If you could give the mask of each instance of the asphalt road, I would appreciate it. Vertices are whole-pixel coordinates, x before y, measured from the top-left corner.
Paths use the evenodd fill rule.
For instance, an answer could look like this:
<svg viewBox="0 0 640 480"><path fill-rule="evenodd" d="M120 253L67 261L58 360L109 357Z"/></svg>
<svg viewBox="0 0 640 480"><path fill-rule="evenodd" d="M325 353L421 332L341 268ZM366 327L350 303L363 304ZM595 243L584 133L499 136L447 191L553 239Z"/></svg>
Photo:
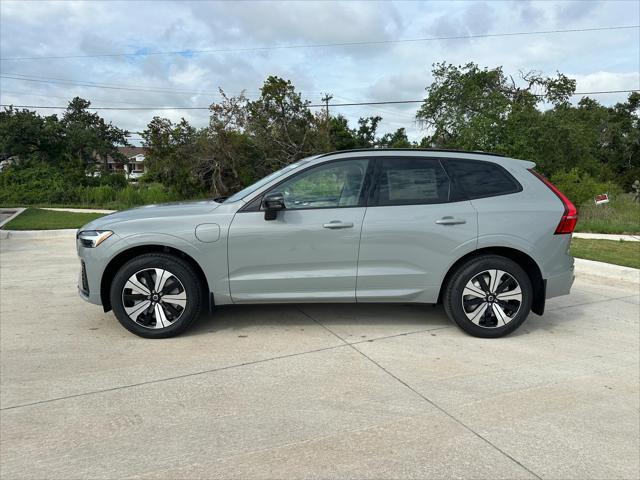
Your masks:
<svg viewBox="0 0 640 480"><path fill-rule="evenodd" d="M466 335L448 321L440 307L396 305L324 305L227 307L200 321L186 336L158 341L139 339L121 328L113 316L78 299L75 286L78 268L72 237L39 240L13 239L1 241L0 340L0 475L3 479L26 478L430 478L639 478L639 462L639 285L588 276L579 271L572 295L550 301L543 317L532 315L516 334L502 340L481 340Z"/></svg>

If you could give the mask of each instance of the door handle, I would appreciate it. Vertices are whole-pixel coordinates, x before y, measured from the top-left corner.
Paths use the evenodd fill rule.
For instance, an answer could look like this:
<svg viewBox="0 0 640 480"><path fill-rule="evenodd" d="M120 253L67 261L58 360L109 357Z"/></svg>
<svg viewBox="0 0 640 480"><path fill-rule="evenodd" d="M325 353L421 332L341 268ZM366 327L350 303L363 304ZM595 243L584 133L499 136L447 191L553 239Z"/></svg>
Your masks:
<svg viewBox="0 0 640 480"><path fill-rule="evenodd" d="M343 222L336 220L323 224L323 228L332 229L338 229L351 228L355 225L354 224L349 222Z"/></svg>
<svg viewBox="0 0 640 480"><path fill-rule="evenodd" d="M467 220L451 217L453 216L445 216L440 219L436 220L435 223L441 225L448 225L465 224Z"/></svg>

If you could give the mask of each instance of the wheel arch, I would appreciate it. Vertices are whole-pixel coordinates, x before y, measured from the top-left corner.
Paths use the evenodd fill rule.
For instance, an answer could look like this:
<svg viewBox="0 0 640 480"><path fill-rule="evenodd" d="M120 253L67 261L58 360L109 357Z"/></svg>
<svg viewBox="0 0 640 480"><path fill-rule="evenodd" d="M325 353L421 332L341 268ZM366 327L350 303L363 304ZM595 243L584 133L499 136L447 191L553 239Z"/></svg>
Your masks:
<svg viewBox="0 0 640 480"><path fill-rule="evenodd" d="M494 246L492 247L485 247L475 250L464 255L451 265L442 282L438 298L438 303L441 303L444 290L448 288L448 284L451 278L460 265L471 259L480 257L491 254L505 257L515 262L524 269L531 281L533 292L532 311L540 316L544 313L546 293L546 281L543 279L540 267L532 257L523 251L514 248L501 246Z"/></svg>
<svg viewBox="0 0 640 480"><path fill-rule="evenodd" d="M209 299L209 309L213 308L211 291L209 287L207 279L201 267L191 256L179 249L170 246L158 244L148 244L146 245L139 245L128 248L120 252L110 260L102 274L100 288L100 296L104 311L107 312L112 309L109 293L112 281L118 271L125 263L134 258L143 254L152 253L162 253L171 255L186 261L193 269L202 287L203 299Z"/></svg>

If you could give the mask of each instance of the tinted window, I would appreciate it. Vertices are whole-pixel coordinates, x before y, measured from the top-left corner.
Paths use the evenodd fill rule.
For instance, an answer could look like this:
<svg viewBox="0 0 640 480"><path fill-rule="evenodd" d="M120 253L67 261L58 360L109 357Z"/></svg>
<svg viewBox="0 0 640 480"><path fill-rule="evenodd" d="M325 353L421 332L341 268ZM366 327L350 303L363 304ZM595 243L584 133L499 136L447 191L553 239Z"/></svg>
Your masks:
<svg viewBox="0 0 640 480"><path fill-rule="evenodd" d="M368 160L346 160L348 161L333 162L313 168L301 173L277 186L273 190L283 193L286 209L331 208L344 207L351 207L359 205L364 183Z"/></svg>
<svg viewBox="0 0 640 480"><path fill-rule="evenodd" d="M462 194L466 193L467 197L471 199L485 197L508 194L517 192L521 190L520 186L506 170L500 166L492 163L472 160L451 160L447 159L445 163L447 171L454 180L457 186L463 190Z"/></svg>
<svg viewBox="0 0 640 480"><path fill-rule="evenodd" d="M418 158L388 158L379 161L379 171L377 184L374 195L378 205L399 205L441 203L448 201L449 187L449 181L438 160Z"/></svg>

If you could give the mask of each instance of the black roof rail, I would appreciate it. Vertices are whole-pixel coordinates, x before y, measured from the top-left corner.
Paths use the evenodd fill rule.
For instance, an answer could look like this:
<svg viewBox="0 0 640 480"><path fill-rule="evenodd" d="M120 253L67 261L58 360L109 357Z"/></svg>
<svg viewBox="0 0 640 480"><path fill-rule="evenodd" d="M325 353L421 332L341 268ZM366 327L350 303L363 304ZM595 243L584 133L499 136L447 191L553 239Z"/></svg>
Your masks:
<svg viewBox="0 0 640 480"><path fill-rule="evenodd" d="M502 157L506 158L506 155L481 151L474 151L451 149L413 148L362 148L358 149L338 150L318 155L318 158L324 157L340 153L363 152L390 152L399 151L436 152L434 153L442 152L455 153L474 154L491 156Z"/></svg>

